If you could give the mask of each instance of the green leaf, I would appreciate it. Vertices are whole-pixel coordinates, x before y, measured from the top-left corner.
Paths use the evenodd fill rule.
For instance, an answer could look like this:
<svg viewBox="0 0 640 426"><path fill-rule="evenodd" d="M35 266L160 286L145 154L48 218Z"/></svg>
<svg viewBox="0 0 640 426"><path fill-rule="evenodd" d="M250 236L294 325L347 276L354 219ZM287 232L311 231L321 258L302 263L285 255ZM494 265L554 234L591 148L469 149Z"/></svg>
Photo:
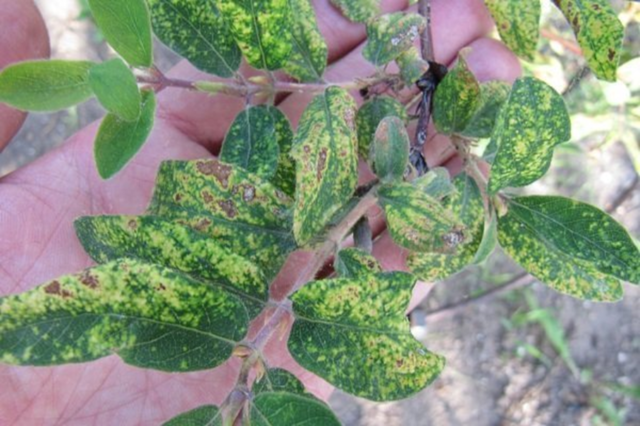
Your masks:
<svg viewBox="0 0 640 426"><path fill-rule="evenodd" d="M238 70L241 60L241 54L225 20L219 11L215 1L209 0L148 0L154 32L159 39L173 50L188 60L198 69L223 77L231 77Z"/></svg>
<svg viewBox="0 0 640 426"><path fill-rule="evenodd" d="M139 118L141 111L141 96L136 79L133 73L121 59L117 58L95 66L90 70L89 79L91 87L97 98L104 108L111 113L126 121L134 121Z"/></svg>
<svg viewBox="0 0 640 426"><path fill-rule="evenodd" d="M303 82L312 82L322 80L322 76L326 67L328 58L328 49L325 41L317 26L315 12L309 0L287 0L293 16L292 29L292 41L293 47L288 61L284 67L284 71L288 74Z"/></svg>
<svg viewBox="0 0 640 426"><path fill-rule="evenodd" d="M51 60L49 61L33 61L17 63L6 67L0 74L0 101L18 109L33 111L53 111L70 107L85 101L93 95L89 82L89 73L94 63L86 61L73 61Z"/></svg>
<svg viewBox="0 0 640 426"><path fill-rule="evenodd" d="M393 239L398 245L411 250L422 252L450 252L456 249L462 234L463 226L454 216L451 212L445 209L442 204L409 183L396 183L398 184L381 186L378 191L379 201L384 210L389 231Z"/></svg>
<svg viewBox="0 0 640 426"><path fill-rule="evenodd" d="M411 335L405 311L409 303L415 278L409 274L395 272L389 273L368 274L357 278L343 278L318 281L308 284L292 296L295 319L288 345L290 353L301 366L326 380L340 389L355 395L378 401L402 399L417 392L431 383L444 368L444 359L440 356L429 352Z"/></svg>
<svg viewBox="0 0 640 426"><path fill-rule="evenodd" d="M94 152L98 172L103 179L109 179L119 172L137 153L146 141L153 127L156 105L155 93L151 91L142 91L141 113L136 121L126 121L111 113L107 114L101 124L95 141Z"/></svg>
<svg viewBox="0 0 640 426"><path fill-rule="evenodd" d="M305 110L300 120L291 155L297 163L296 184L296 196L293 231L297 242L302 245L307 243L326 227L331 218L351 197L357 185L357 144L354 120L356 112L354 99L344 90L336 87L329 87L323 94L315 97Z"/></svg>
<svg viewBox="0 0 640 426"><path fill-rule="evenodd" d="M563 13L571 25L585 57L591 69L598 78L609 81L615 81L617 68L620 60L624 35L624 28L609 0L553 0Z"/></svg>
<svg viewBox="0 0 640 426"><path fill-rule="evenodd" d="M379 4L378 6L379 0L331 0L331 3L341 11L344 16L354 22L365 22L380 13Z"/></svg>
<svg viewBox="0 0 640 426"><path fill-rule="evenodd" d="M452 181L448 170L443 167L435 167L427 172L427 173L415 179L412 183L415 187L419 189L431 197L437 200L441 200L450 195L456 192L456 187Z"/></svg>
<svg viewBox="0 0 640 426"><path fill-rule="evenodd" d="M277 137L279 148L279 155L278 164L275 175L272 177L271 182L288 196L293 198L295 197L296 175L296 165L291 155L294 135L289 122L279 109L274 115L276 118Z"/></svg>
<svg viewBox="0 0 640 426"><path fill-rule="evenodd" d="M291 30L293 19L293 14L287 0L219 0L217 4L226 20L235 39L246 58L248 63L254 67L267 70L276 70L284 67L288 62L293 46L292 34Z"/></svg>
<svg viewBox="0 0 640 426"><path fill-rule="evenodd" d="M254 395L258 395L262 393L273 392L286 392L306 396L312 397L311 394L306 393L304 386L293 374L285 370L277 368L268 369L262 379L254 384L251 390Z"/></svg>
<svg viewBox="0 0 640 426"><path fill-rule="evenodd" d="M480 245L479 246L472 261L475 264L480 264L487 260L490 255L492 254L496 247L498 242L497 233L498 233L497 228L498 220L496 212L492 210L490 213L490 217L488 221L485 212L484 229L481 235Z"/></svg>
<svg viewBox="0 0 640 426"><path fill-rule="evenodd" d="M268 283L262 271L254 264L245 258L232 252L221 243L190 228L159 217L149 216L99 216L95 217L83 217L75 221L75 228L79 239L88 254L98 263L104 263L121 258L133 258L175 269L190 275L203 282L219 286L241 298L249 310L252 318L258 315L268 299Z"/></svg>
<svg viewBox="0 0 640 426"><path fill-rule="evenodd" d="M488 138L492 135L496 120L501 108L508 99L511 88L510 84L500 81L491 81L480 85L481 90L480 99L476 110L465 129L461 133L462 136L473 138Z"/></svg>
<svg viewBox="0 0 640 426"><path fill-rule="evenodd" d="M107 41L113 48L120 55L131 65L137 67L151 67L153 60L152 35L149 11L145 0L88 0L96 23Z"/></svg>
<svg viewBox="0 0 640 426"><path fill-rule="evenodd" d="M167 161L161 165L149 213L171 219L191 227L216 239L232 252L244 257L262 268L269 281L275 276L291 251L296 247L291 234L291 199L272 185L236 166L229 165L214 159L189 161Z"/></svg>
<svg viewBox="0 0 640 426"><path fill-rule="evenodd" d="M460 55L457 63L454 68L450 70L442 81L438 86L434 95L433 114L434 123L439 133L448 135L462 132L467 126L471 120L479 104L481 91L480 86L474 75L469 69L464 56Z"/></svg>
<svg viewBox="0 0 640 426"><path fill-rule="evenodd" d="M280 139L292 139L292 132L289 122L282 112L274 107L262 105L261 106L249 107L238 114L231 126L225 138L220 155L220 160L227 163L237 165L263 179L268 180L275 175L280 155Z"/></svg>
<svg viewBox="0 0 640 426"><path fill-rule="evenodd" d="M376 259L370 254L363 250L356 248L347 248L339 251L334 262L334 267L337 273L342 277L359 278L362 274L377 273L382 272L382 268Z"/></svg>
<svg viewBox="0 0 640 426"><path fill-rule="evenodd" d="M571 125L569 116L562 97L552 88L545 83L534 78L525 77L517 80L506 103L502 109L496 121L491 143L495 143L497 150L492 168L488 186L489 193L494 194L499 190L509 186L516 187L528 185L543 176L549 168L555 146L569 140L571 136Z"/></svg>
<svg viewBox="0 0 640 426"><path fill-rule="evenodd" d="M370 148L379 124L385 117L397 117L401 119L405 122L407 121L407 115L406 108L398 101L392 97L384 96L378 96L364 103L358 111L356 117L356 123L358 139L358 149L361 156L368 158L370 152Z"/></svg>
<svg viewBox="0 0 640 426"><path fill-rule="evenodd" d="M402 78L406 85L413 86L429 68L429 64L422 58L420 53L415 46L413 46L402 53L395 59L400 71Z"/></svg>
<svg viewBox="0 0 640 426"><path fill-rule="evenodd" d="M443 207L449 209L464 225L465 229L464 233L465 241L462 242L454 253L410 253L407 262L408 268L423 281L431 281L443 279L460 271L473 262L479 251L483 237L484 210L482 197L479 189L472 178L465 174L456 178L454 182L455 192L446 198L443 203Z"/></svg>
<svg viewBox="0 0 640 426"><path fill-rule="evenodd" d="M200 282L174 271L133 260L122 259L54 280L24 293L0 299L0 362L19 365L45 366L89 361L115 354L131 365L165 371L191 371L214 368L231 356L234 347L246 334L249 320L243 304L234 296L222 290Z"/></svg>
<svg viewBox="0 0 640 426"><path fill-rule="evenodd" d="M421 33L426 27L426 19L420 15L413 13L407 13L397 12L383 15L368 23L367 26L367 42L363 51L363 55L367 60L375 65L380 66L384 65L396 59L399 55L413 47L414 41L418 39Z"/></svg>
<svg viewBox="0 0 640 426"><path fill-rule="evenodd" d="M211 405L204 405L179 415L164 423L163 426L222 426L222 419L218 407Z"/></svg>
<svg viewBox="0 0 640 426"><path fill-rule="evenodd" d="M529 0L525 1L515 0L484 0L495 21L501 38L506 45L515 53L519 56L530 61L531 61L537 48L537 44L539 37L539 32L541 9L540 0Z"/></svg>
<svg viewBox="0 0 640 426"><path fill-rule="evenodd" d="M374 137L374 142L371 155L375 172L382 182L386 183L390 183L402 180L408 166L410 143L408 135L403 121L396 117L386 117L380 123Z"/></svg>

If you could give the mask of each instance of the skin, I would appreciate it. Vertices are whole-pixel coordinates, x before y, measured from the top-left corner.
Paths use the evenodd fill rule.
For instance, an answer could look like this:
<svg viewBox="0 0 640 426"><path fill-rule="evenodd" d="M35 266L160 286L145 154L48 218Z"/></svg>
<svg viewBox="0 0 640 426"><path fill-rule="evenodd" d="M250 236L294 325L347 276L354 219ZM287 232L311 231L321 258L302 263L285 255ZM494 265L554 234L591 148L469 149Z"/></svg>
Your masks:
<svg viewBox="0 0 640 426"><path fill-rule="evenodd" d="M122 173L107 182L98 178L93 159L93 142L97 124L92 124L68 140L66 144L0 181L0 295L20 293L48 280L89 267L92 263L77 241L72 225L74 219L83 215L142 213L150 198L156 172L161 161L167 159L191 159L208 157L217 152L228 126L244 104L238 99L213 97L169 88L159 96L159 110L155 128L143 149ZM119 424L156 425L179 413L206 403L219 404L234 384L239 363L233 360L214 370L180 375L138 369L124 365L115 355L92 363L46 368L0 366L0 425L108 425ZM449 64L461 48L469 45L473 50L467 61L480 80L513 80L521 73L518 61L502 44L486 37L494 25L481 0L433 0L433 29L436 60ZM31 0L0 0L0 68L17 61L46 57L49 53L47 33L40 15ZM344 81L370 74L374 69L360 56L366 28L346 21L326 0L318 0L314 2L320 28L329 46L331 66L325 76L328 81ZM285 351L285 339L274 339L267 349L270 365L291 369L317 396L327 399L332 389L327 383L300 369ZM426 145L425 155L431 166L445 164L455 172L461 167L446 138L435 135ZM404 269L404 254L384 233L376 242L374 253L387 269ZM4 147L22 124L24 114L0 105L0 148ZM309 254L294 254L278 278L277 289L280 294L294 281ZM278 105L295 125L312 95L290 95ZM184 61L170 72L171 76L190 79L208 79ZM396 11L407 7L404 0L382 1L384 11ZM417 285L417 293L424 292L427 286Z"/></svg>

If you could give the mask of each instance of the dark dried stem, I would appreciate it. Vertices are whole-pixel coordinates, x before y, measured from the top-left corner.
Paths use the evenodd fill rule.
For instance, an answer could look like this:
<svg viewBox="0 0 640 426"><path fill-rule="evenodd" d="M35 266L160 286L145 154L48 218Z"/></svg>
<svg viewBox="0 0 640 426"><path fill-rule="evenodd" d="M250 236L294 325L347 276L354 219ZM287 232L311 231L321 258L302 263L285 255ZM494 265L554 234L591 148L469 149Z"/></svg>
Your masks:
<svg viewBox="0 0 640 426"><path fill-rule="evenodd" d="M418 9L419 14L426 18L426 27L421 36L421 54L424 60L429 61L435 61L433 44L431 26L431 0L419 0Z"/></svg>

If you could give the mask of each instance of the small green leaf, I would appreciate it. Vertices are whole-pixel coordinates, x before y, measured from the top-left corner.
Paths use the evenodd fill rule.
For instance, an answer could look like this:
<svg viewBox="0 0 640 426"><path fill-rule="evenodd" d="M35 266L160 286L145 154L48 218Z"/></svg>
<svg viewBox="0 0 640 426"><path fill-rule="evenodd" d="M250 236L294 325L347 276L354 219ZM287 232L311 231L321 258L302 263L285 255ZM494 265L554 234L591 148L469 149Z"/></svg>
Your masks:
<svg viewBox="0 0 640 426"><path fill-rule="evenodd" d="M609 0L553 0L563 13L571 25L585 57L591 69L598 78L609 81L615 81L617 69L620 60L624 35L624 28Z"/></svg>
<svg viewBox="0 0 640 426"><path fill-rule="evenodd" d="M341 11L344 16L354 22L365 22L380 13L379 4L378 6L379 0L331 0L331 3Z"/></svg>
<svg viewBox="0 0 640 426"><path fill-rule="evenodd" d="M281 139L292 139L292 132L289 122L282 112L274 107L262 105L260 106L250 107L240 112L232 124L225 138L220 155L220 161L239 166L263 179L268 180L275 175L279 160L280 154L279 148Z"/></svg>
<svg viewBox="0 0 640 426"><path fill-rule="evenodd" d="M89 80L91 87L97 98L104 108L111 113L126 121L134 121L139 118L141 111L141 96L136 79L133 73L121 59L117 58L92 67L90 71Z"/></svg>
<svg viewBox="0 0 640 426"><path fill-rule="evenodd" d="M223 77L231 77L238 70L241 60L241 54L225 20L221 15L215 2L210 0L148 0L154 32L159 39L173 50L188 60L198 69Z"/></svg>
<svg viewBox="0 0 640 426"><path fill-rule="evenodd" d="M396 272L371 274L355 278L343 278L318 281L308 284L292 296L295 319L288 344L290 353L301 366L328 381L340 389L355 395L378 401L402 399L417 392L431 383L439 374L444 366L444 359L440 356L429 352L411 335L405 311L409 303L415 278L408 274Z"/></svg>
<svg viewBox="0 0 640 426"><path fill-rule="evenodd" d="M407 121L407 115L406 108L398 101L392 97L384 96L378 96L364 103L358 111L356 118L356 123L358 139L358 149L361 156L368 158L372 141L379 124L385 117L398 117L405 122Z"/></svg>
<svg viewBox="0 0 640 426"><path fill-rule="evenodd" d="M210 405L204 405L179 415L164 423L163 426L222 426L222 421L221 414L217 406Z"/></svg>
<svg viewBox="0 0 640 426"><path fill-rule="evenodd" d="M435 167L424 175L419 177L412 182L413 185L431 197L437 200L441 200L450 195L454 194L456 191L456 187L452 181L448 170L443 167Z"/></svg>
<svg viewBox="0 0 640 426"><path fill-rule="evenodd" d="M481 235L481 239L480 244L471 263L480 264L487 260L490 255L492 254L496 247L498 242L497 233L497 226L498 222L497 213L492 210L488 221L485 213L484 229Z"/></svg>
<svg viewBox="0 0 640 426"><path fill-rule="evenodd" d="M276 70L284 67L287 63L293 48L292 31L293 14L287 0L219 0L217 4L227 22L234 37L249 64L256 68L268 70Z"/></svg>
<svg viewBox="0 0 640 426"><path fill-rule="evenodd" d="M413 13L405 13L399 12L380 16L367 24L367 42L362 54L367 60L375 65L380 66L384 65L394 60L404 52L410 49L418 38L426 26L426 19L420 15Z"/></svg>
<svg viewBox="0 0 640 426"><path fill-rule="evenodd" d="M541 9L540 0L529 0L525 1L517 0L484 0L495 21L501 38L510 49L519 56L523 58L531 61L536 50L539 37L539 32Z"/></svg>
<svg viewBox="0 0 640 426"><path fill-rule="evenodd" d="M420 53L415 46L413 46L402 53L396 58L396 62L399 68L404 83L409 86L413 86L423 75L429 68L429 64L422 58Z"/></svg>
<svg viewBox="0 0 640 426"><path fill-rule="evenodd" d="M178 272L132 260L122 259L54 280L22 294L0 298L0 361L9 364L40 366L84 362L115 354L131 365L165 371L191 371L214 368L230 357L234 347L246 334L249 320L244 305L234 296L222 290L192 279Z"/></svg>
<svg viewBox="0 0 640 426"><path fill-rule="evenodd" d="M151 67L153 60L152 35L149 11L145 0L88 0L95 20L107 41L113 48L120 55L131 65L137 67Z"/></svg>
<svg viewBox="0 0 640 426"><path fill-rule="evenodd" d="M51 60L49 61L33 61L17 63L6 67L0 74L0 101L18 109L32 111L53 111L70 107L85 101L93 95L89 82L90 69L96 64L85 61L73 61Z"/></svg>
<svg viewBox="0 0 640 426"><path fill-rule="evenodd" d="M549 168L555 146L569 140L571 136L571 122L562 97L552 88L545 83L534 78L525 77L517 80L506 103L497 118L491 142L497 149L488 186L489 193L494 194L499 190L509 186L516 187L528 185L543 176Z"/></svg>
<svg viewBox="0 0 640 426"><path fill-rule="evenodd" d="M409 183L396 183L398 184L381 186L378 191L379 201L384 210L389 231L394 241L402 247L419 252L450 252L455 250L462 235L463 227L459 221L437 201Z"/></svg>
<svg viewBox="0 0 640 426"><path fill-rule="evenodd" d="M322 76L326 67L328 58L328 49L325 41L317 26L315 12L309 0L288 0L289 6L292 11L293 16L292 29L292 36L293 48L291 54L287 63L284 67L284 71L288 74L303 82L310 82L322 80Z"/></svg>
<svg viewBox="0 0 640 426"><path fill-rule="evenodd" d="M471 120L479 104L481 91L480 86L474 75L469 69L464 57L460 54L456 66L448 72L446 76L438 86L434 95L433 114L434 123L439 133L448 135L462 132L467 126Z"/></svg>
<svg viewBox="0 0 640 426"><path fill-rule="evenodd" d="M465 129L461 133L462 136L473 138L488 138L492 135L496 120L501 108L508 99L511 88L509 84L499 81L491 81L480 85L481 93L479 103L475 112Z"/></svg>
<svg viewBox="0 0 640 426"><path fill-rule="evenodd" d="M152 202L149 208L149 213L171 219L191 227L214 238L234 253L244 257L259 266L270 280L277 274L288 255L296 246L291 234L292 223L290 210L292 206L292 200L271 184L248 172L239 167L226 164L214 159L190 161L168 161L161 164Z"/></svg>
<svg viewBox="0 0 640 426"><path fill-rule="evenodd" d="M408 166L410 143L408 135L403 121L396 117L386 117L380 123L375 134L371 155L375 172L382 182L387 183L402 181L403 177Z"/></svg>
<svg viewBox="0 0 640 426"><path fill-rule="evenodd" d="M363 274L382 272L382 268L376 259L370 254L363 250L356 248L347 248L339 251L334 262L334 267L337 273L342 277L357 278Z"/></svg>
<svg viewBox="0 0 640 426"><path fill-rule="evenodd" d="M321 95L316 96L305 110L300 120L291 156L297 161L296 188L296 196L293 231L297 242L303 246L324 229L333 216L351 197L357 185L357 159L355 122L356 106L354 100L345 90L335 87L330 87Z"/></svg>
<svg viewBox="0 0 640 426"><path fill-rule="evenodd" d="M141 110L140 116L134 121L126 121L111 113L107 114L103 120L95 140L94 153L98 172L103 179L111 178L123 168L135 155L141 148L147 139L153 127L156 105L155 93L151 91L144 91L142 95Z"/></svg>

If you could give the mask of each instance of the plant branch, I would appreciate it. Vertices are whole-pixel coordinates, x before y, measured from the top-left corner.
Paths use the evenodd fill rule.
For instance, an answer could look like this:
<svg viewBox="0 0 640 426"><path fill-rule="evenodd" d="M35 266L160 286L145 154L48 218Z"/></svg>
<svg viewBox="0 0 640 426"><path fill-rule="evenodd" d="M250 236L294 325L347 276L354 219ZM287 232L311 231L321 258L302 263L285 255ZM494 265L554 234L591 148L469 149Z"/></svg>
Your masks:
<svg viewBox="0 0 640 426"><path fill-rule="evenodd" d="M418 9L419 14L426 18L426 27L421 36L421 53L424 60L431 62L435 61L433 44L431 26L431 0L419 0Z"/></svg>

